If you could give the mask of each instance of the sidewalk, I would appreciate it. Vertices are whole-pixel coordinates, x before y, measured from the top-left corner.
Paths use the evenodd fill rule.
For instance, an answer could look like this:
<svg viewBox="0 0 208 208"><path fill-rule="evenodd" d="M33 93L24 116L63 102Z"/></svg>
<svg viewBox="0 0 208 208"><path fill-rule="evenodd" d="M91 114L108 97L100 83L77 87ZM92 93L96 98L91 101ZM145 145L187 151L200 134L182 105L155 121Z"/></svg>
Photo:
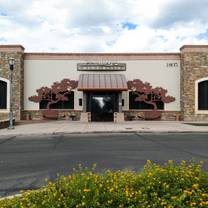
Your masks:
<svg viewBox="0 0 208 208"><path fill-rule="evenodd" d="M127 121L122 123L104 122L95 122L89 123L77 121L70 121L62 120L60 121L37 122L31 123L25 123L18 125L16 125L14 130L0 129L0 138L2 134L3 135L21 135L44 134L58 134L81 133L98 133L131 132L144 132L159 133L178 132L185 133L192 132L196 132L200 133L201 132L208 133L208 126L197 126L184 124L184 122L170 121Z"/></svg>

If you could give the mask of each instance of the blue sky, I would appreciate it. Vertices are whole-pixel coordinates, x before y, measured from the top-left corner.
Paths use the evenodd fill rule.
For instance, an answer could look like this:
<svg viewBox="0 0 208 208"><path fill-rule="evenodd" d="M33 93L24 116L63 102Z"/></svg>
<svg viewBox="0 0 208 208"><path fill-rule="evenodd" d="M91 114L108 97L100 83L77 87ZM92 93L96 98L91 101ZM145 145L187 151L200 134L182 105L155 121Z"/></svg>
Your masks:
<svg viewBox="0 0 208 208"><path fill-rule="evenodd" d="M185 44L207 44L208 40L208 0L124 0L52 0L0 0L0 44L22 44L28 52L125 52L161 52L165 51L178 52L180 47Z"/></svg>

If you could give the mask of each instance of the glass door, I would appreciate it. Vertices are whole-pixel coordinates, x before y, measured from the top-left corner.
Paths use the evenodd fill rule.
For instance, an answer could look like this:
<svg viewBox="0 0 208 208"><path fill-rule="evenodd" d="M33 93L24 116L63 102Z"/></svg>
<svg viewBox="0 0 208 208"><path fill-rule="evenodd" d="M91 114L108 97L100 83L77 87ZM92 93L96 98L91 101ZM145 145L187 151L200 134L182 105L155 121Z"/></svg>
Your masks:
<svg viewBox="0 0 208 208"><path fill-rule="evenodd" d="M88 103L87 110L89 112L91 112L91 121L113 121L114 116L114 112L117 112L118 110L118 94L116 93L89 93L88 96L88 100L87 105Z"/></svg>

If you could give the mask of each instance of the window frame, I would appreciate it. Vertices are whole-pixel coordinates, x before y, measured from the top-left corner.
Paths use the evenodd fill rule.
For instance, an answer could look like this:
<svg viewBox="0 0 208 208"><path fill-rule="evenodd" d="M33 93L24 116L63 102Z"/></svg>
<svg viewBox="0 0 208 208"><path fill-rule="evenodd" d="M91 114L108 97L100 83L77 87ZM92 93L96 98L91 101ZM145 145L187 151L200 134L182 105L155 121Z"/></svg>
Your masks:
<svg viewBox="0 0 208 208"><path fill-rule="evenodd" d="M0 81L6 82L7 86L7 106L5 109L1 109L0 107L0 113L8 113L10 110L10 81L7 79L0 77Z"/></svg>
<svg viewBox="0 0 208 208"><path fill-rule="evenodd" d="M204 78L196 80L195 83L195 114L208 114L208 110L199 110L198 101L199 95L198 94L198 90L199 86L198 88L200 82L207 81L208 81L208 77L204 77Z"/></svg>

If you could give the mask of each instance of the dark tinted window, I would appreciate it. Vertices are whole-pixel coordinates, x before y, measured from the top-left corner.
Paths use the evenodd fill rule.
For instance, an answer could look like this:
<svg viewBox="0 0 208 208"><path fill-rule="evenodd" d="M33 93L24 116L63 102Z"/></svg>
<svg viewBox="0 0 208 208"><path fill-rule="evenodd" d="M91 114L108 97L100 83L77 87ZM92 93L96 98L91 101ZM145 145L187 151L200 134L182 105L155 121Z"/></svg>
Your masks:
<svg viewBox="0 0 208 208"><path fill-rule="evenodd" d="M74 109L74 93L73 91L69 94L65 96L68 97L68 101L60 101L57 103L51 104L50 109ZM46 109L48 103L49 102L44 100L40 102L40 104L39 108L42 109Z"/></svg>
<svg viewBox="0 0 208 208"><path fill-rule="evenodd" d="M201 110L208 110L208 80L201 82L198 84L198 109Z"/></svg>
<svg viewBox="0 0 208 208"><path fill-rule="evenodd" d="M122 106L124 106L125 102L124 103L124 99L122 99Z"/></svg>
<svg viewBox="0 0 208 208"><path fill-rule="evenodd" d="M134 92L129 92L129 109L135 109L144 110L148 110L153 109L153 105L149 104L145 103L147 102L141 101L135 101L136 97L137 97L139 96L133 93ZM164 108L164 103L161 101L156 101L157 108L161 110L165 109Z"/></svg>
<svg viewBox="0 0 208 208"><path fill-rule="evenodd" d="M82 106L82 99L80 97L79 102L79 106Z"/></svg>
<svg viewBox="0 0 208 208"><path fill-rule="evenodd" d="M7 83L3 81L0 80L0 109L7 109Z"/></svg>

